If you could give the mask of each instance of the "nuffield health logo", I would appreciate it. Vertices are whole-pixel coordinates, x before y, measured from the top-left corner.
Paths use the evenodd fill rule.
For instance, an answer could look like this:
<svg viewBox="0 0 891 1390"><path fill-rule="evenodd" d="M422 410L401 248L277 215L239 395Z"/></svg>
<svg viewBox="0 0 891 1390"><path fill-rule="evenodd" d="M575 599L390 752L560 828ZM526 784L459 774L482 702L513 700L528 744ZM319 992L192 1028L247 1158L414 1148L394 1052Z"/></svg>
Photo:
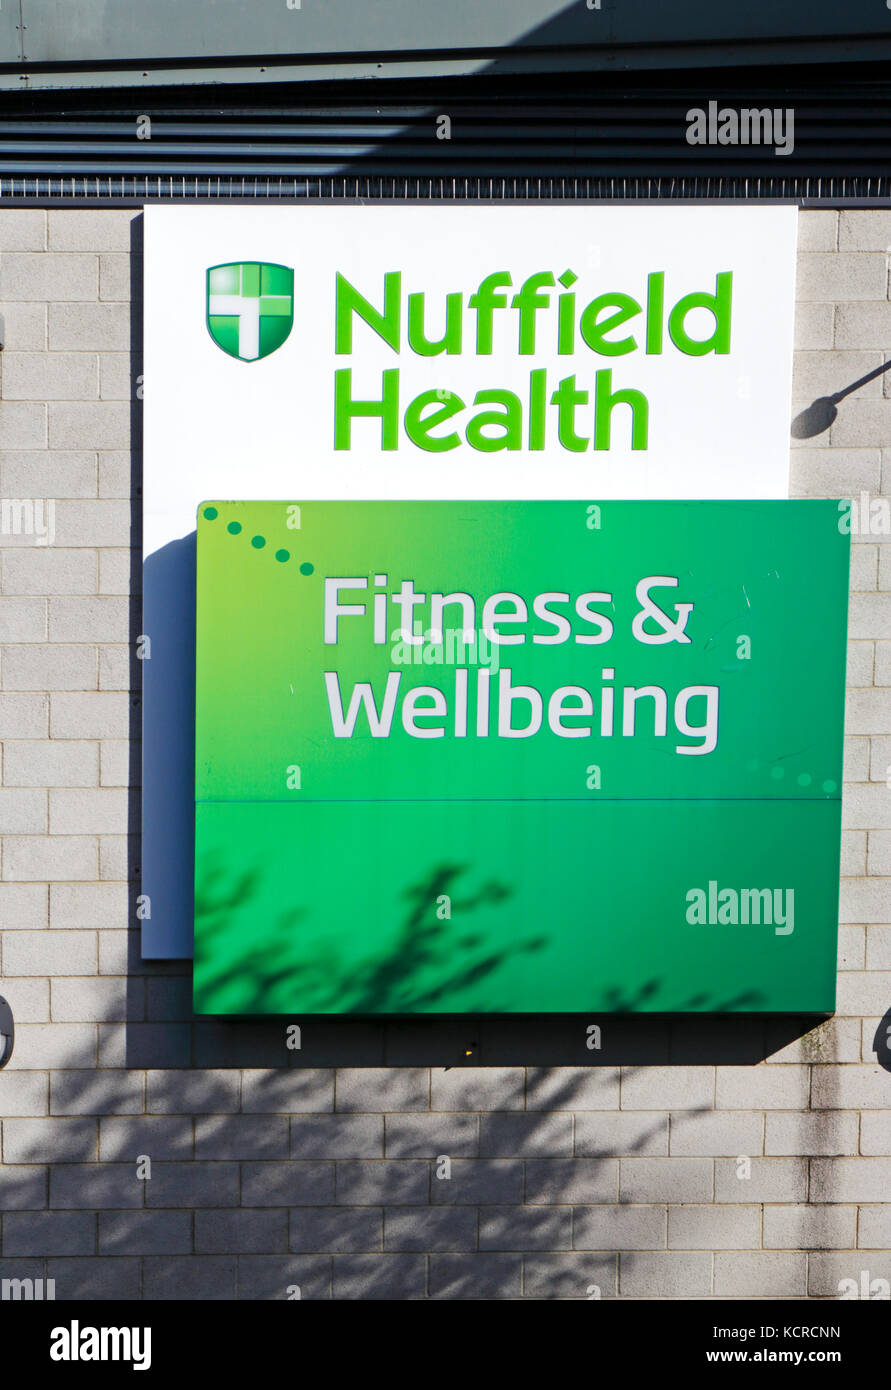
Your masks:
<svg viewBox="0 0 891 1390"><path fill-rule="evenodd" d="M259 262L243 262L218 265L207 270L207 326L212 339L227 354L244 361L255 361L272 353L286 341L293 323L293 270L283 265Z"/></svg>

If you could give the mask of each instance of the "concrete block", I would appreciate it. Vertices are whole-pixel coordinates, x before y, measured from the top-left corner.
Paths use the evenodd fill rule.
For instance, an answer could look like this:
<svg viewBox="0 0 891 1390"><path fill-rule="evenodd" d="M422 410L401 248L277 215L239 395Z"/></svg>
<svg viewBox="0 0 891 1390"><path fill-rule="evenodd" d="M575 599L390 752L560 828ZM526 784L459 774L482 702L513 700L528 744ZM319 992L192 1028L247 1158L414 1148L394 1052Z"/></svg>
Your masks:
<svg viewBox="0 0 891 1390"><path fill-rule="evenodd" d="M717 1071L716 1092L718 1109L764 1109L803 1109L807 1107L809 1095L809 1075L806 1067L762 1065L755 1067L719 1067Z"/></svg>
<svg viewBox="0 0 891 1390"><path fill-rule="evenodd" d="M428 1202L429 1166L426 1162L414 1160L389 1160L361 1161L343 1160L336 1165L336 1204L350 1206L422 1205Z"/></svg>
<svg viewBox="0 0 891 1390"><path fill-rule="evenodd" d="M129 907L127 884L88 883L84 884L54 884L50 890L50 926L61 929L125 927L129 920Z"/></svg>
<svg viewBox="0 0 891 1390"><path fill-rule="evenodd" d="M796 297L798 301L843 301L847 303L866 300L884 301L887 288L886 259L884 253L871 252L807 252L798 254Z"/></svg>
<svg viewBox="0 0 891 1390"><path fill-rule="evenodd" d="M670 1155L680 1157L696 1157L758 1155L762 1150L763 1115L758 1112L733 1111L702 1114L687 1112L672 1114L670 1133Z"/></svg>
<svg viewBox="0 0 891 1390"><path fill-rule="evenodd" d="M653 1111L637 1112L626 1111L614 1114L582 1113L575 1116L574 1152L579 1157L644 1156L668 1155L668 1115Z"/></svg>
<svg viewBox="0 0 891 1390"><path fill-rule="evenodd" d="M0 736L8 750L10 740L38 740L45 737L48 731L48 721L49 703L46 695L35 693L12 693L0 694ZM10 784L4 776L6 786Z"/></svg>
<svg viewBox="0 0 891 1390"><path fill-rule="evenodd" d="M92 1119L5 1118L3 1122L3 1162L17 1164L57 1164L91 1162L97 1160L97 1122Z"/></svg>
<svg viewBox="0 0 891 1390"><path fill-rule="evenodd" d="M602 1112L619 1109L619 1067L590 1066L586 1067L531 1067L526 1070L526 1111Z"/></svg>
<svg viewBox="0 0 891 1390"><path fill-rule="evenodd" d="M614 1298L616 1294L618 1257L614 1253L558 1252L547 1254L526 1254L523 1260L523 1277L524 1297L528 1299L581 1300Z"/></svg>
<svg viewBox="0 0 891 1390"><path fill-rule="evenodd" d="M188 1254L192 1247L190 1213L183 1211L102 1211L98 1213L98 1250L100 1254L115 1255L147 1255Z"/></svg>
<svg viewBox="0 0 891 1390"><path fill-rule="evenodd" d="M73 834L79 831L92 834L125 834L128 828L130 809L127 789L87 788L52 788L49 793L50 833L60 835Z"/></svg>
<svg viewBox="0 0 891 1390"><path fill-rule="evenodd" d="M837 250L878 250L883 248L862 246L858 244L839 246L838 232L839 224L839 212L834 209L800 209L798 219L798 248L799 254L806 252L829 252Z"/></svg>
<svg viewBox="0 0 891 1390"><path fill-rule="evenodd" d="M866 1259L860 1252L814 1252L808 1258L808 1284L807 1293L810 1298L827 1298L838 1299L853 1288L858 1299L865 1284L867 1290L872 1280L881 1279L891 1283L891 1254L886 1251L871 1251Z"/></svg>
<svg viewBox="0 0 891 1390"><path fill-rule="evenodd" d="M435 1253L429 1259L429 1297L450 1301L483 1301L520 1298L522 1290L522 1257L517 1254L484 1253L466 1254Z"/></svg>
<svg viewBox="0 0 891 1390"><path fill-rule="evenodd" d="M129 498L133 487L132 474L133 464L130 453L126 451L103 451L98 454L99 468L99 496L103 498Z"/></svg>
<svg viewBox="0 0 891 1390"><path fill-rule="evenodd" d="M131 252L132 222L139 212L133 209L81 209L65 208L56 210L50 209L47 214L48 247L51 252Z"/></svg>
<svg viewBox="0 0 891 1390"><path fill-rule="evenodd" d="M718 1252L714 1258L714 1295L751 1299L803 1297L806 1291L807 1257L804 1253L740 1252Z"/></svg>
<svg viewBox="0 0 891 1390"><path fill-rule="evenodd" d="M46 838L31 835L19 837L9 836L3 845L2 877L5 881L32 882L67 880L91 880L95 878L97 867L97 844L92 836L69 836Z"/></svg>
<svg viewBox="0 0 891 1390"><path fill-rule="evenodd" d="M877 209L862 210L852 209L842 209L838 215L839 221L838 249L842 251L867 251L886 252L891 240L891 216L887 210Z"/></svg>
<svg viewBox="0 0 891 1390"><path fill-rule="evenodd" d="M390 1158L436 1158L442 1155L449 1157L476 1157L479 1153L479 1119L476 1115L463 1113L449 1113L429 1114L406 1113L385 1116L385 1157Z"/></svg>
<svg viewBox="0 0 891 1390"><path fill-rule="evenodd" d="M804 1158L777 1158L752 1159L748 1167L734 1159L718 1159L715 1163L715 1201L721 1203L748 1203L771 1202L788 1203L805 1201L807 1193L807 1163Z"/></svg>
<svg viewBox="0 0 891 1390"><path fill-rule="evenodd" d="M349 1159L383 1158L384 1118L378 1115L302 1115L291 1118L291 1157L302 1159L320 1158Z"/></svg>
<svg viewBox="0 0 891 1390"><path fill-rule="evenodd" d="M891 1247L891 1206L884 1204L873 1206L864 1206L859 1209L857 1244L858 1249L878 1250L886 1253ZM835 1208L826 1208L831 1212Z"/></svg>
<svg viewBox="0 0 891 1390"><path fill-rule="evenodd" d="M130 544L131 528L130 504L123 499L61 499L56 504L55 515L56 543L63 547L126 547ZM118 409L104 404L101 409ZM102 447L93 443L94 448Z"/></svg>
<svg viewBox="0 0 891 1390"><path fill-rule="evenodd" d="M891 903L891 880L884 878L858 879L841 879L840 890L839 921L843 923L887 923L891 917L889 910Z"/></svg>
<svg viewBox="0 0 891 1390"><path fill-rule="evenodd" d="M15 252L4 252L0 264L0 300L15 301L32 301L49 300L61 302L94 301L98 298L98 258L91 254L76 254L60 255L51 253Z"/></svg>
<svg viewBox="0 0 891 1390"><path fill-rule="evenodd" d="M388 1251L471 1251L477 1249L477 1212L470 1208L396 1208L386 1208L384 1215L384 1249Z"/></svg>
<svg viewBox="0 0 891 1390"><path fill-rule="evenodd" d="M46 806L46 793L38 789L21 790L17 789L0 789L0 834L9 835L44 835L47 827Z"/></svg>
<svg viewBox="0 0 891 1390"><path fill-rule="evenodd" d="M795 350L829 349L833 346L835 311L835 305L828 303L806 302L797 304L795 309L794 346Z"/></svg>
<svg viewBox="0 0 891 1390"><path fill-rule="evenodd" d="M50 1206L56 1210L124 1209L141 1208L146 1184L137 1178L134 1164L66 1164L50 1168Z"/></svg>
<svg viewBox="0 0 891 1390"><path fill-rule="evenodd" d="M90 550L76 550L33 547L5 550L0 557L3 592L7 595L38 595L71 593L86 594L95 592L97 581L96 553Z"/></svg>
<svg viewBox="0 0 891 1390"><path fill-rule="evenodd" d="M61 739L72 738L79 739L128 738L132 699L127 694L116 692L67 692L52 695L50 709L50 737Z"/></svg>
<svg viewBox="0 0 891 1390"><path fill-rule="evenodd" d="M46 976L94 976L97 968L97 954L96 933L87 931L80 932L26 931L18 930L5 935L3 946L3 975Z"/></svg>
<svg viewBox="0 0 891 1390"><path fill-rule="evenodd" d="M137 399L137 382L132 372L130 354L125 353L101 354L99 361L99 397L104 400L132 401Z"/></svg>
<svg viewBox="0 0 891 1390"><path fill-rule="evenodd" d="M522 1068L494 1067L490 1068L470 1067L455 1067L446 1071L432 1070L430 1109L452 1111L521 1110L524 1106L524 1076Z"/></svg>
<svg viewBox="0 0 891 1390"><path fill-rule="evenodd" d="M432 1166L430 1201L436 1205L464 1205L521 1203L524 1198L524 1176L522 1163L514 1160L492 1159L468 1160L459 1159L451 1161L448 1171L438 1163Z"/></svg>
<svg viewBox="0 0 891 1390"><path fill-rule="evenodd" d="M122 1115L142 1114L144 1107L144 1077L141 1071L118 1069L74 1069L53 1073L50 1079L50 1110L53 1115Z"/></svg>
<svg viewBox="0 0 891 1390"><path fill-rule="evenodd" d="M48 410L48 436L51 449L79 449L116 450L129 448L130 439L130 406L128 402L112 401L51 401Z"/></svg>
<svg viewBox="0 0 891 1390"><path fill-rule="evenodd" d="M96 978L81 978L53 978L51 990L51 1008L54 1021L65 1022L89 1022L140 1021L144 1016L144 981L140 979Z"/></svg>
<svg viewBox="0 0 891 1390"><path fill-rule="evenodd" d="M234 1300L236 1293L236 1257L231 1255L221 1256L192 1256L179 1258L148 1256L143 1260L143 1298L149 1300L184 1301Z"/></svg>
<svg viewBox="0 0 891 1390"><path fill-rule="evenodd" d="M48 305L48 344L51 351L116 351L129 352L131 343L130 309L127 303L113 304L92 302L88 303L57 303Z"/></svg>
<svg viewBox="0 0 891 1390"><path fill-rule="evenodd" d="M426 1262L424 1256L411 1254L345 1254L333 1256L333 1296L335 1300L409 1301L426 1298Z"/></svg>
<svg viewBox="0 0 891 1390"><path fill-rule="evenodd" d="M195 1252L199 1254L259 1253L270 1254L288 1251L288 1214L285 1210L253 1211L199 1211L195 1213ZM188 1221L188 1214L183 1212L183 1217Z"/></svg>
<svg viewBox="0 0 891 1390"><path fill-rule="evenodd" d="M2 657L2 677L4 690L43 691L91 691L97 688L97 658L95 648L88 645L67 645L50 643L45 645L33 645L3 648Z"/></svg>
<svg viewBox="0 0 891 1390"><path fill-rule="evenodd" d="M17 1023L14 1056L7 1066L9 1071L72 1066L94 1066L96 1062L96 1028L88 1024L68 1025L56 1023ZM11 1003L15 992L21 982L13 982L6 990Z"/></svg>
<svg viewBox="0 0 891 1390"><path fill-rule="evenodd" d="M507 1208L491 1207L481 1210L479 1218L479 1250L520 1251L548 1251L569 1250L571 1246L571 1209L567 1207L537 1207L520 1206ZM587 1264L581 1259L573 1263Z"/></svg>
<svg viewBox="0 0 891 1390"><path fill-rule="evenodd" d="M239 1109L240 1095L238 1071L185 1070L150 1070L146 1076L146 1109L149 1114L180 1114L184 1115L233 1113Z"/></svg>
<svg viewBox="0 0 891 1390"><path fill-rule="evenodd" d="M131 297L131 291L133 287L133 265L129 255L112 252L99 255L99 295L101 301L128 301Z"/></svg>
<svg viewBox="0 0 891 1390"><path fill-rule="evenodd" d="M49 1258L46 1262L47 1277L54 1279L58 1296L72 1300L119 1300L136 1301L140 1296L140 1259L123 1257L103 1258L91 1255L73 1258L61 1257Z"/></svg>
<svg viewBox="0 0 891 1390"><path fill-rule="evenodd" d="M236 1163L183 1161L153 1163L150 1180L143 1183L146 1206L154 1208L222 1208L237 1207L240 1201L239 1182L239 1168Z"/></svg>
<svg viewBox="0 0 891 1390"><path fill-rule="evenodd" d="M242 1301L273 1300L292 1300L295 1288L299 1288L301 1300L329 1299L331 1295L331 1260L327 1256L261 1255L240 1254L237 1258L238 1299Z"/></svg>
<svg viewBox="0 0 891 1390"><path fill-rule="evenodd" d="M3 923L4 932L15 929L28 930L41 928L47 926L47 888L41 884L0 884L0 919Z"/></svg>
<svg viewBox="0 0 891 1390"><path fill-rule="evenodd" d="M666 1207L661 1205L604 1205L575 1208L573 1216L573 1248L583 1250L645 1250L664 1249L666 1244Z"/></svg>
<svg viewBox="0 0 891 1390"><path fill-rule="evenodd" d="M650 1203L682 1203L711 1201L713 1197L713 1161L705 1158L622 1158L620 1165L619 1200L623 1202Z"/></svg>
<svg viewBox="0 0 891 1390"><path fill-rule="evenodd" d="M617 1164L615 1160L579 1159L558 1159L527 1159L525 1166L525 1202L530 1205L586 1204L598 1202L613 1202L624 1198L617 1188ZM640 1159L629 1162L656 1164L670 1162L663 1159Z"/></svg>
<svg viewBox="0 0 891 1390"><path fill-rule="evenodd" d="M93 452L33 451L7 451L0 462L0 495L9 498L95 498L97 491L97 469L96 456ZM52 541L48 547L29 547L25 553L48 559L56 554ZM3 353L3 390L7 400L7 356ZM44 357L44 354L17 354L18 358ZM63 592L50 587L36 592ZM48 391L35 399L49 398ZM74 354L78 362L82 355Z"/></svg>
<svg viewBox="0 0 891 1390"><path fill-rule="evenodd" d="M195 1121L195 1156L200 1159L238 1160L263 1159L283 1159L288 1157L288 1119L280 1116L257 1118L250 1116L200 1116Z"/></svg>
<svg viewBox="0 0 891 1390"><path fill-rule="evenodd" d="M290 1249L297 1253L343 1253L352 1251L377 1252L382 1251L383 1231L382 1212L371 1208L321 1208L295 1207L290 1210Z"/></svg>
<svg viewBox="0 0 891 1390"><path fill-rule="evenodd" d="M854 1246L857 1214L856 1206L828 1205L811 1206L800 1204L791 1206L769 1205L764 1207L763 1244L766 1249L795 1250L830 1249L849 1249Z"/></svg>
<svg viewBox="0 0 891 1390"><path fill-rule="evenodd" d="M40 401L78 400L86 401L99 397L99 371L95 354L84 352L64 353L5 351L3 355L3 396L5 400Z"/></svg>
<svg viewBox="0 0 891 1390"><path fill-rule="evenodd" d="M3 410L0 414L0 450L44 450L47 446L47 408L45 404L40 403L5 401Z"/></svg>
<svg viewBox="0 0 891 1390"><path fill-rule="evenodd" d="M138 687L139 677L132 669L131 655L132 649L125 645L103 645L99 650L99 690L129 691Z"/></svg>
<svg viewBox="0 0 891 1390"><path fill-rule="evenodd" d="M563 1112L552 1113L540 1112L535 1114L496 1113L481 1116L479 1133L480 1154L485 1157L521 1156L542 1157L571 1157L573 1149L573 1116Z"/></svg>
<svg viewBox="0 0 891 1390"><path fill-rule="evenodd" d="M411 1111L428 1109L429 1074L426 1068L338 1068L336 1076L335 1107L338 1112L364 1113L378 1111Z"/></svg>
<svg viewBox="0 0 891 1390"><path fill-rule="evenodd" d="M17 1072L4 1070L0 1075L0 1112L4 1117L23 1116L30 1117L47 1116L48 1087L46 1074L39 1071L27 1071Z"/></svg>
<svg viewBox="0 0 891 1390"><path fill-rule="evenodd" d="M92 1255L96 1248L96 1218L93 1213L69 1212L14 1212L3 1215L3 1250L5 1256Z"/></svg>
<svg viewBox="0 0 891 1390"><path fill-rule="evenodd" d="M619 1296L627 1298L706 1298L711 1292L711 1254L695 1252L635 1252L620 1256L619 1275Z"/></svg>
<svg viewBox="0 0 891 1390"><path fill-rule="evenodd" d="M770 1113L765 1118L765 1154L773 1156L824 1155L837 1155L856 1154L858 1139L858 1117L855 1113L818 1111L814 1112L788 1112Z"/></svg>
<svg viewBox="0 0 891 1390"><path fill-rule="evenodd" d="M0 213L0 253L4 254L14 251L42 251L46 249L46 211L42 209L8 209Z"/></svg>
<svg viewBox="0 0 891 1390"><path fill-rule="evenodd" d="M761 1207L757 1205L732 1205L687 1205L670 1207L668 1211L668 1245L671 1250L748 1250L759 1249L761 1244Z"/></svg>
<svg viewBox="0 0 891 1390"><path fill-rule="evenodd" d="M131 603L126 596L92 596L52 596L49 601L49 640L56 643L73 642L128 643L130 637Z"/></svg>
<svg viewBox="0 0 891 1390"><path fill-rule="evenodd" d="M108 1116L100 1118L100 1159L103 1163L122 1162L135 1165L140 1156L147 1155L154 1163L188 1160L193 1159L193 1120L189 1117Z"/></svg>
<svg viewBox="0 0 891 1390"><path fill-rule="evenodd" d="M241 1205L245 1207L279 1207L332 1205L334 1201L334 1164L330 1162L292 1161L283 1162L250 1162L241 1164Z"/></svg>
<svg viewBox="0 0 891 1390"><path fill-rule="evenodd" d="M714 1103L715 1069L708 1066L674 1066L670 1068L624 1068L622 1076L622 1108L633 1110L676 1110L710 1108Z"/></svg>

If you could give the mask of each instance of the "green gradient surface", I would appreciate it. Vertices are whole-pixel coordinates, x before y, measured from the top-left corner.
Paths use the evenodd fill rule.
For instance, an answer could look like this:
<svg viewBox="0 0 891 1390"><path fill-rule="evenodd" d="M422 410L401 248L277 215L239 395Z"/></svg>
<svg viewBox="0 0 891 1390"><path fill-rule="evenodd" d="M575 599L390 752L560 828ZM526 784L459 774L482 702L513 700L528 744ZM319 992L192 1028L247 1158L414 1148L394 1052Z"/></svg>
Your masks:
<svg viewBox="0 0 891 1390"><path fill-rule="evenodd" d="M198 510L195 1007L205 1013L366 1013L741 1010L830 1012L834 1005L848 552L836 502L720 503L604 503L597 515L582 503L253 503L214 501ZM385 643L373 642L372 599L410 579L422 593L464 591L475 599L477 627L488 596L511 591L528 603L528 622L502 628L526 641L494 649L511 682L549 695L563 684L590 690L594 716L564 722L591 735L566 739L547 726L525 738L496 737L497 673L492 678L490 733L476 737L476 664L467 661L467 734L455 737L456 663L445 660L403 664L406 648L391 640L400 614L388 605ZM771 924L690 924L686 894L709 886L794 892L794 928L784 935ZM379 708L388 677L399 674L399 692L389 736L374 738L362 712L351 737L335 738L324 672L336 672L345 704L355 683L368 682ZM572 622L569 640L549 646L531 641L556 629L533 615L533 599L546 591L612 594L594 607L615 625L610 641L590 646L573 640L596 631L567 604L554 604ZM675 603L692 602L685 644L644 645L631 634L643 576L676 576L677 588L653 588L652 596L673 619ZM718 687L718 744L709 753L679 753L703 740L676 730L673 705L679 690L700 685ZM448 706L441 739L413 738L400 719L403 696L421 685L440 689ZM324 580L364 577L369 588L340 595L368 605L366 616L340 618L337 644L324 642ZM653 699L640 701L633 736L622 735L622 689L648 685L666 691L667 734L655 733ZM614 733L600 736L600 700L604 685L617 689ZM700 723L705 699L689 705L691 723ZM417 608L423 630L429 627L429 605ZM514 721L521 726L529 710L519 701Z"/></svg>

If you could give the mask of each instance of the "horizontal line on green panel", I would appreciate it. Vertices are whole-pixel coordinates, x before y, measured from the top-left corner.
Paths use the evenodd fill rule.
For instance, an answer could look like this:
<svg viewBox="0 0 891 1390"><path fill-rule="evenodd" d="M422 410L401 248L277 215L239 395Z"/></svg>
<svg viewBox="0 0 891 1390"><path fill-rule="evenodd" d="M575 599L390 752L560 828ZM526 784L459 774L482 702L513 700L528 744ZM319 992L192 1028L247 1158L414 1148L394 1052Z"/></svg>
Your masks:
<svg viewBox="0 0 891 1390"><path fill-rule="evenodd" d="M773 804L782 803L823 804L841 801L841 797L828 795L808 797L647 797L605 797L593 793L586 797L561 797L557 796L519 797L306 797L299 795L293 797L215 798L196 798L195 805L221 804L292 804L305 803L322 804L341 803L346 804L437 803L511 803L572 802L651 803L721 804L732 803Z"/></svg>

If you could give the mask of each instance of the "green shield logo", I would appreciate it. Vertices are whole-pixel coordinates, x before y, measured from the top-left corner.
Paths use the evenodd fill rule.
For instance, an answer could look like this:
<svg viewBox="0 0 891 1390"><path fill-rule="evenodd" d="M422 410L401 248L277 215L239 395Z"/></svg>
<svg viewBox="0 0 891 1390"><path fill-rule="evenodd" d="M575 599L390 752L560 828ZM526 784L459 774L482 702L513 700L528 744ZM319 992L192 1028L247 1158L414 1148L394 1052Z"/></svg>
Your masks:
<svg viewBox="0 0 891 1390"><path fill-rule="evenodd" d="M213 341L227 354L243 361L256 361L272 353L286 341L293 323L293 269L283 265L260 262L240 262L214 266L207 270L207 326Z"/></svg>

